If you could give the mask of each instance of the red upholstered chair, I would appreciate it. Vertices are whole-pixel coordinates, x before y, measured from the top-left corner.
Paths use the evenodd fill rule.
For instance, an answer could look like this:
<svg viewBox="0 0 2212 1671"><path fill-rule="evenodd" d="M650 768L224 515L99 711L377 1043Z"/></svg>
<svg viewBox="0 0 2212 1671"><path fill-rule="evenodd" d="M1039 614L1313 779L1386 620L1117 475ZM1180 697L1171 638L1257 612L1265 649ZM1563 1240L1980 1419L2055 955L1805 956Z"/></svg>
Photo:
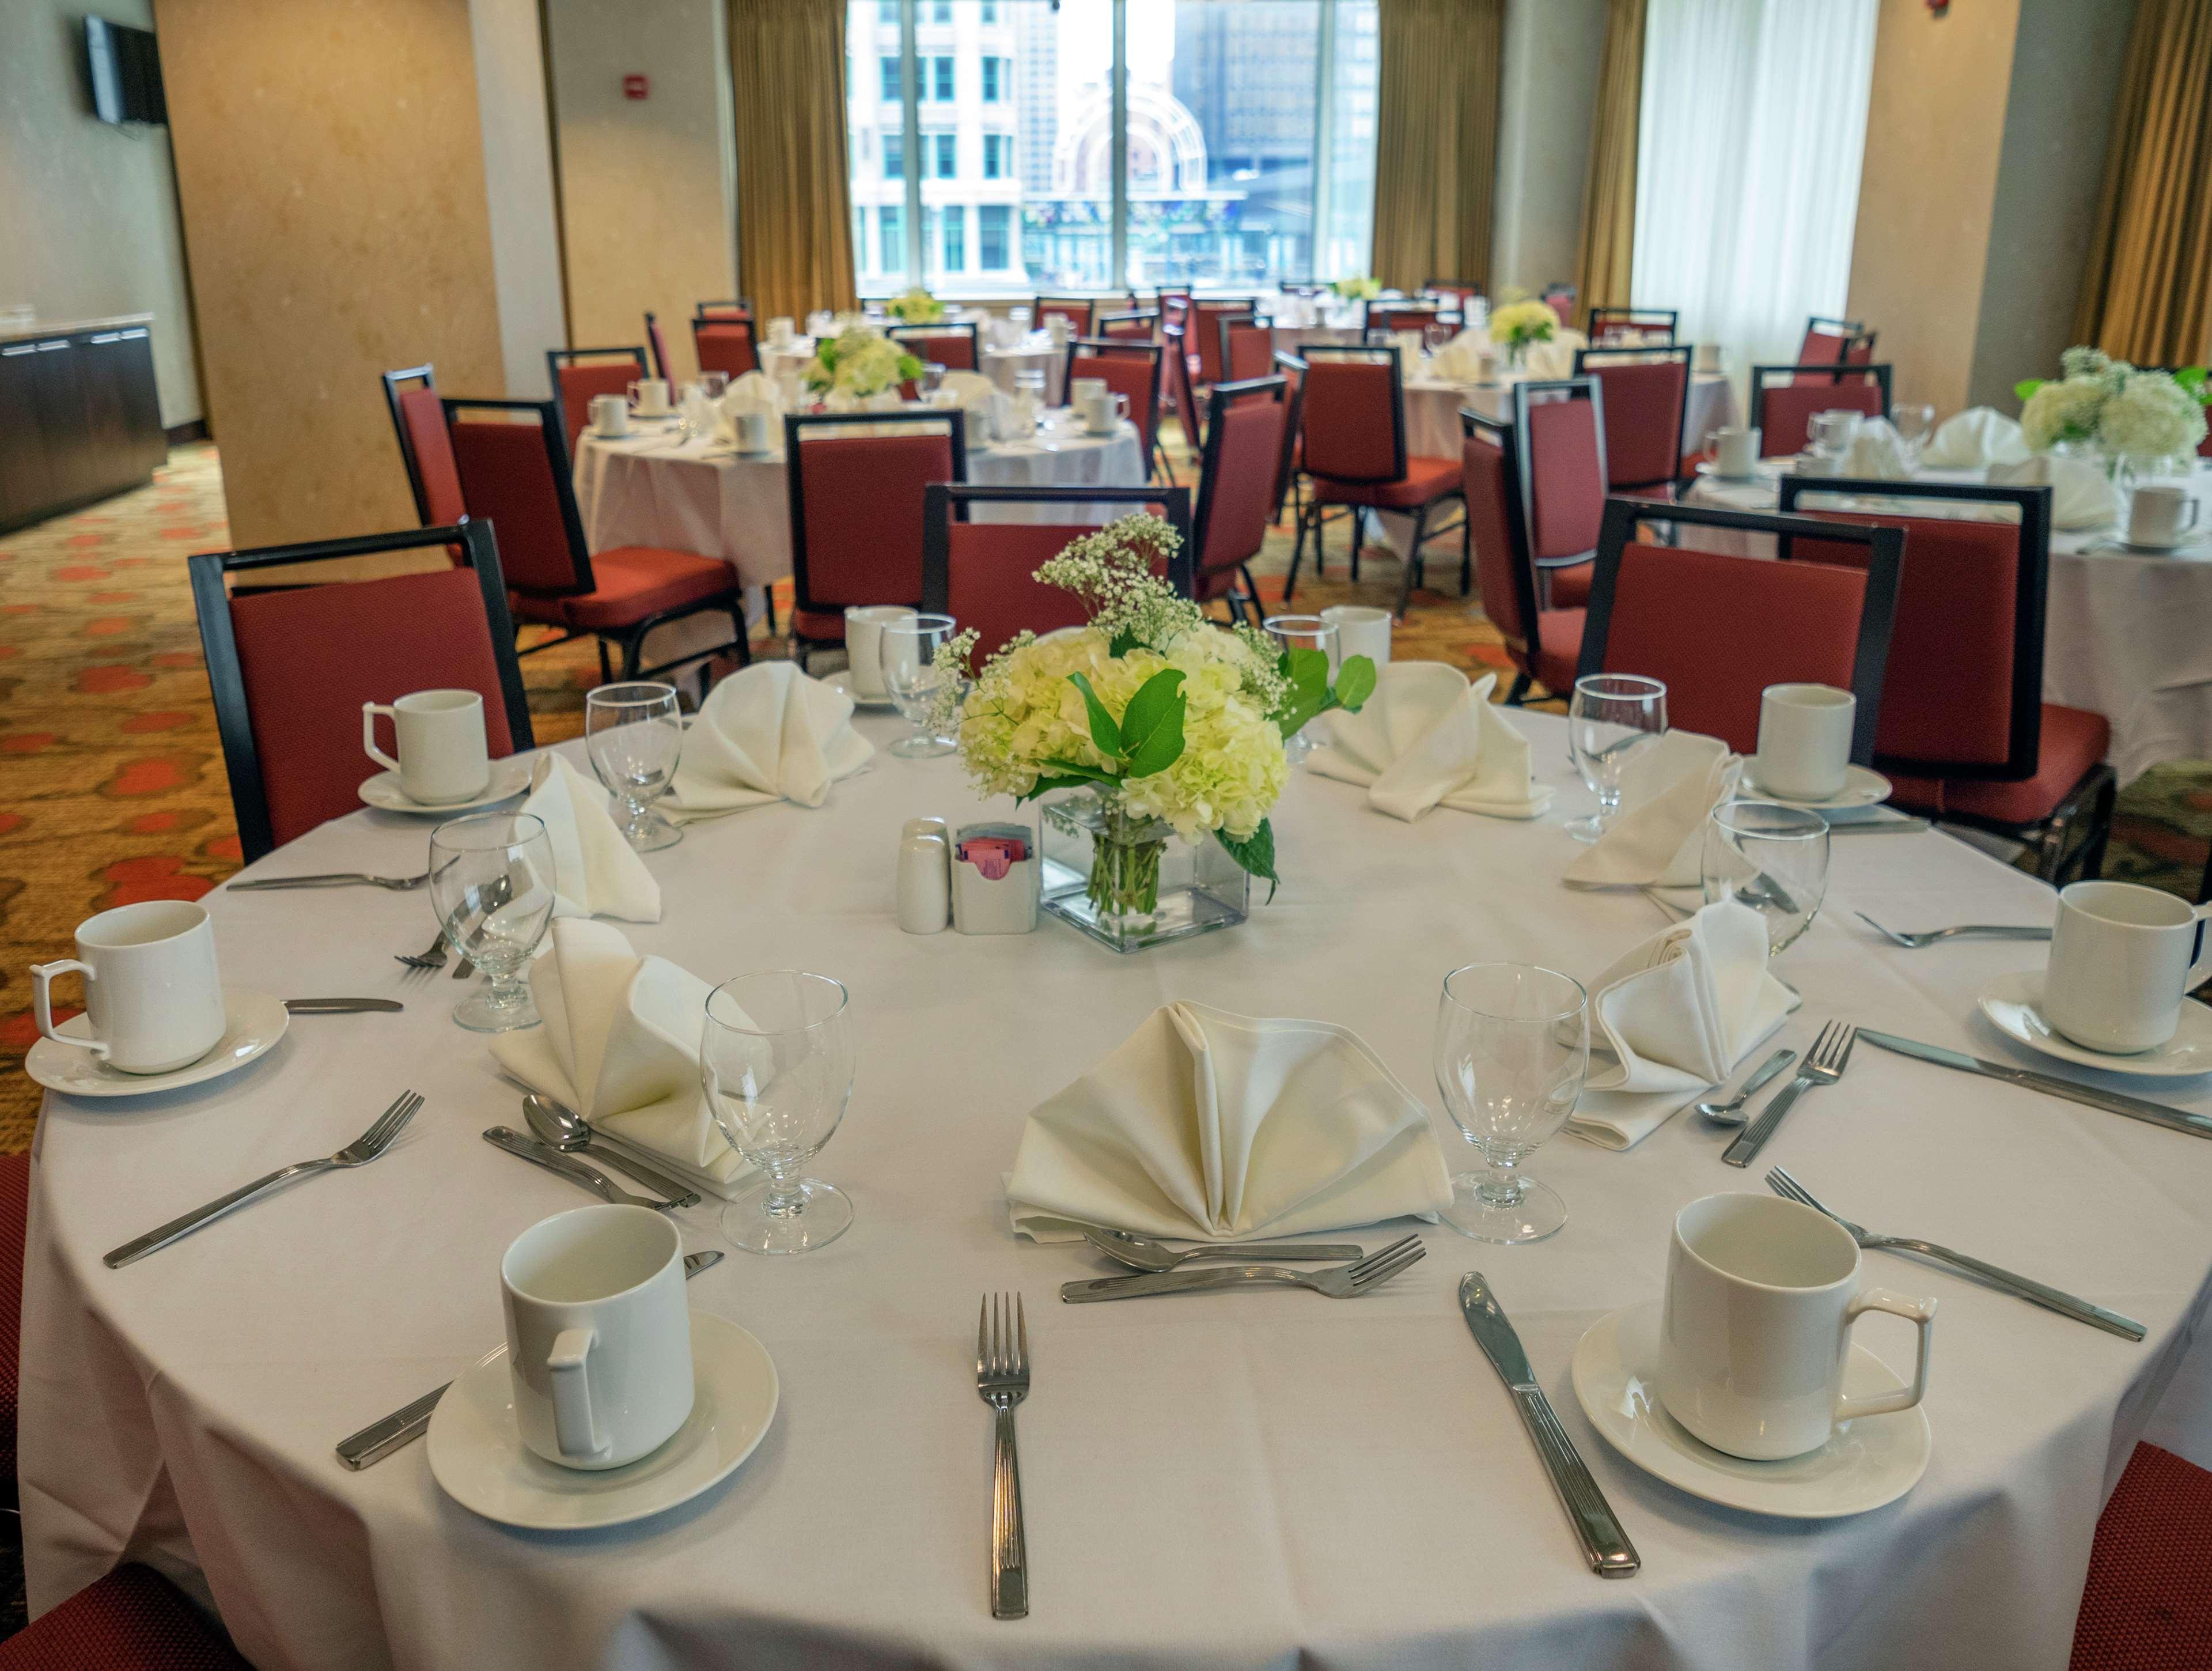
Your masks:
<svg viewBox="0 0 2212 1671"><path fill-rule="evenodd" d="M1853 410L1870 417L1888 418L1891 406L1891 366L1886 364L1866 364L1847 372L1819 365L1753 366L1750 383L1751 423L1760 430L1762 456L1791 455L1804 450L1808 442L1810 419L1815 413L1833 410Z"/></svg>
<svg viewBox="0 0 2212 1671"><path fill-rule="evenodd" d="M645 349L637 345L611 348L556 350L547 351L550 384L553 391L565 448L573 457L578 436L589 421L591 399L605 393L627 397L629 383L649 375Z"/></svg>
<svg viewBox="0 0 2212 1671"><path fill-rule="evenodd" d="M1182 542L1176 553L1156 563L1155 570L1184 596L1191 595L1192 547L1188 490L1120 487L1037 488L935 483L924 489L921 608L946 614L979 635L972 664L979 664L1022 630L1041 634L1087 622L1087 610L1072 593L1035 581L1035 570L1075 540L1097 532L1103 523L1084 515L1091 505L1114 504L1116 516L1148 509L1170 523ZM1066 515L1044 521L970 521L975 507L1060 507Z"/></svg>
<svg viewBox="0 0 2212 1671"><path fill-rule="evenodd" d="M740 297L727 301L704 301L696 303L694 318L703 320L721 321L738 320L753 321L757 316L750 299Z"/></svg>
<svg viewBox="0 0 2212 1671"><path fill-rule="evenodd" d="M1577 290L1574 285L1555 284L1546 286L1540 298L1552 308L1562 326L1573 326L1577 299Z"/></svg>
<svg viewBox="0 0 2212 1671"><path fill-rule="evenodd" d="M1776 683L1815 682L1850 690L1857 697L1851 759L1863 765L1872 760L1905 538L1894 529L1821 521L1804 517L1686 509L1643 499L1615 497L1607 501L1577 670L1578 677L1602 672L1634 673L1666 682L1669 724L1719 737L1741 754L1756 752L1762 691ZM1866 551L1863 566L1783 561L1638 541L1635 531L1644 521L1850 540Z"/></svg>
<svg viewBox="0 0 2212 1671"><path fill-rule="evenodd" d="M1798 363L1807 366L1842 364L1850 341L1863 335L1873 340L1862 321L1810 315L1797 360Z"/></svg>
<svg viewBox="0 0 2212 1671"><path fill-rule="evenodd" d="M357 787L369 774L360 750L361 705L428 688L472 689L483 695L489 751L496 759L535 746L516 655L501 568L490 527L473 520L452 527L190 557L188 569L243 854L247 863L359 804ZM266 568L456 545L464 554L458 568L382 579L229 593L225 578Z"/></svg>
<svg viewBox="0 0 2212 1671"><path fill-rule="evenodd" d="M1217 384L1211 393L1200 493L1194 516L1194 597L1201 603L1225 600L1234 619L1244 620L1248 608L1258 612L1257 589L1247 565L1261 550L1279 501L1279 485L1291 428L1291 403L1287 379L1278 376Z"/></svg>
<svg viewBox="0 0 2212 1671"><path fill-rule="evenodd" d="M1254 315L1222 315L1218 321L1219 338L1219 362L1224 370L1221 381L1243 382L1271 375L1273 340L1273 326Z"/></svg>
<svg viewBox="0 0 2212 1671"><path fill-rule="evenodd" d="M1072 335L1081 336L1091 334L1091 322L1095 299L1089 297L1051 296L1040 295L1036 298L1032 308L1032 326L1038 330L1047 329L1049 318L1057 316L1066 320Z"/></svg>
<svg viewBox="0 0 2212 1671"><path fill-rule="evenodd" d="M148 1567L134 1564L118 1568L0 1644L0 1671L254 1671L218 1628L210 1624L173 1585Z"/></svg>
<svg viewBox="0 0 2212 1671"><path fill-rule="evenodd" d="M617 546L592 553L587 546L556 408L550 402L446 400L445 404L464 496L471 517L491 521L500 534L501 558L517 619L563 629L563 635L532 646L528 654L587 634L598 639L603 678L612 680L608 643L620 643L624 680L665 670L642 665L644 639L654 627L709 610L729 614L733 639L680 659L730 653L749 662L750 651L741 590L733 567L718 558L654 546Z"/></svg>
<svg viewBox="0 0 2212 1671"><path fill-rule="evenodd" d="M972 323L939 323L928 325L892 327L886 334L926 363L936 363L948 370L980 371L976 326Z"/></svg>
<svg viewBox="0 0 2212 1671"><path fill-rule="evenodd" d="M1514 386L1515 423L1519 434L1518 458L1540 599L1548 608L1574 607L1586 603L1609 476L1606 393L1595 375L1552 381L1524 381Z"/></svg>
<svg viewBox="0 0 2212 1671"><path fill-rule="evenodd" d="M1993 832L2036 848L2040 875L2055 884L2100 875L2117 790L2115 773L2104 762L2112 733L2105 716L2041 700L2051 517L2051 489L1788 477L1782 479L1780 509L1798 510L1807 494L1855 493L1944 505L2002 507L2013 519L1814 511L1819 520L1893 528L1904 536L1905 558L1873 765L1893 779L1893 804L1929 816ZM1778 549L1786 558L1829 563L1858 563L1861 549L1800 540Z"/></svg>
<svg viewBox="0 0 2212 1671"><path fill-rule="evenodd" d="M1274 517L1279 521L1286 501L1292 503L1297 516L1303 517L1304 503L1301 437L1304 379L1309 363L1294 351L1278 350L1271 356L1273 374L1284 379L1287 391L1287 424L1280 456L1273 503Z"/></svg>
<svg viewBox="0 0 2212 1671"><path fill-rule="evenodd" d="M749 319L710 320L696 318L692 323L696 359L701 371L720 371L733 380L760 367L753 321Z"/></svg>
<svg viewBox="0 0 2212 1671"><path fill-rule="evenodd" d="M1693 351L1686 346L1659 349L1583 350L1575 356L1574 376L1595 378L1601 393L1607 490L1614 492L1641 492L1655 497L1672 497L1681 467L1681 458L1691 448L1685 436Z"/></svg>
<svg viewBox="0 0 2212 1671"><path fill-rule="evenodd" d="M1483 284L1475 281L1445 278L1430 278L1423 286L1423 294L1447 300L1453 309L1463 314L1470 302L1482 299L1486 293Z"/></svg>
<svg viewBox="0 0 2212 1671"><path fill-rule="evenodd" d="M1307 346L1301 428L1302 465L1315 490L1300 528L1284 595L1286 605L1292 596L1309 527L1314 534L1318 570L1324 514L1332 506L1352 510L1352 577L1358 580L1364 509L1387 509L1410 514L1415 521L1396 610L1402 619L1421 572L1429 516L1439 504L1460 497L1460 457L1408 456L1401 363L1396 347Z"/></svg>
<svg viewBox="0 0 2212 1671"><path fill-rule="evenodd" d="M1463 408L1460 414L1463 434L1463 489L1474 566L1485 614L1500 633L1516 674L1505 701L1518 705L1534 683L1540 683L1550 697L1564 697L1570 692L1576 674L1584 620L1583 608L1544 608L1528 530L1517 431L1515 427Z"/></svg>
<svg viewBox="0 0 2212 1671"><path fill-rule="evenodd" d="M1195 302L1183 326L1181 338L1183 352L1176 353L1171 341L1170 374L1177 380L1176 404L1187 444L1195 455L1203 447L1202 421L1207 395L1215 382L1226 380L1223 324L1229 321L1257 322L1256 306L1249 299L1231 302L1209 298Z"/></svg>
<svg viewBox="0 0 2212 1671"><path fill-rule="evenodd" d="M653 310L646 310L643 315L645 333L650 351L654 376L668 381L673 387L678 380L667 349L665 335Z"/></svg>
<svg viewBox="0 0 2212 1671"><path fill-rule="evenodd" d="M1157 340L1162 314L1158 309L1142 309L1130 311L1098 314L1096 335L1104 338L1151 342Z"/></svg>
<svg viewBox="0 0 2212 1671"><path fill-rule="evenodd" d="M1077 378L1100 378L1115 393L1128 396L1131 421L1136 425L1146 460L1147 479L1151 478L1155 461L1171 483L1175 479L1158 433L1164 349L1150 341L1081 337L1070 343L1062 387L1071 392Z"/></svg>
<svg viewBox="0 0 2212 1671"><path fill-rule="evenodd" d="M428 364L381 374L386 398L419 517L423 526L448 526L460 521L465 514L442 405L435 387L433 368Z"/></svg>
<svg viewBox="0 0 2212 1671"><path fill-rule="evenodd" d="M11 1500L17 1457L17 1424L19 1400L22 1285L32 1161L28 1152L0 1156L0 1444L4 1444L4 1457L0 1457L0 1479L8 1482Z"/></svg>
<svg viewBox="0 0 2212 1671"><path fill-rule="evenodd" d="M794 657L802 662L811 649L844 643L844 608L855 605L918 605L921 600L924 490L932 484L966 481L964 413L950 409L902 414L866 413L790 416L784 418L794 595L791 622Z"/></svg>
<svg viewBox="0 0 2212 1671"><path fill-rule="evenodd" d="M2203 1583L2203 1552L2212 1546L2212 1473L2147 1442L2136 1446L2098 1522L2072 1644L2069 1671L2179 1671L2212 1665L2212 1589Z"/></svg>
<svg viewBox="0 0 2212 1671"><path fill-rule="evenodd" d="M1438 321L1441 310L1436 303L1370 300L1363 303L1363 331L1405 332L1421 332Z"/></svg>
<svg viewBox="0 0 2212 1671"><path fill-rule="evenodd" d="M1678 326L1679 309L1595 307L1590 311L1588 333L1592 346L1600 347L1636 338L1647 342L1662 336L1671 345Z"/></svg>

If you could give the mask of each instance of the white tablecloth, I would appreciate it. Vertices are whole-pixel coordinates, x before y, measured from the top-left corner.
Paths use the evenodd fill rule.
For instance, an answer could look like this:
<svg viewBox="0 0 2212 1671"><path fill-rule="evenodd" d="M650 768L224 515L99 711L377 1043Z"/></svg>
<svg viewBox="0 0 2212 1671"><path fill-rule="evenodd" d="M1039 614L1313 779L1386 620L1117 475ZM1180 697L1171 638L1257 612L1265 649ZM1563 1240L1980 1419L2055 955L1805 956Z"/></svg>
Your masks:
<svg viewBox="0 0 2212 1671"><path fill-rule="evenodd" d="M2047 607L2043 692L2045 701L2103 713L2113 728L2109 761L2124 786L2163 760L2212 759L2212 556L2203 544L2178 555L2146 557L2114 546L2110 531L2053 531ZM1772 509L1778 498L1771 485L1735 485L1699 479L1689 501L1732 509ZM1765 543L1759 538L1702 529L1694 542L1717 549L1748 550ZM2200 468L2187 481L2203 518L2212 518L2212 472ZM1978 481L1983 472L1929 471L1930 481ZM1952 509L1927 503L1928 515Z"/></svg>
<svg viewBox="0 0 2212 1671"><path fill-rule="evenodd" d="M1680 1118L1626 1154L1555 1138L1531 1168L1562 1191L1571 1217L1547 1242L1500 1249L1425 1228L1429 1259L1357 1304L1286 1291L1066 1308L1054 1285L1102 1269L1087 1253L1017 1241L1000 1197L1024 1116L1172 997L1347 1024L1425 1099L1437 989L1449 967L1476 958L1538 958L1589 977L1662 921L1644 897L1563 888L1579 790L1527 825L1441 811L1410 826L1372 813L1356 788L1299 774L1277 811L1282 892L1241 928L1123 959L1050 922L1026 938L904 937L890 922L896 832L914 814L975 815L957 765L881 758L813 812L783 803L689 828L682 845L648 857L671 909L630 937L712 980L753 967L811 967L848 981L863 1053L850 1115L816 1164L856 1202L854 1227L829 1250L784 1263L733 1253L690 1287L695 1306L741 1321L774 1355L783 1393L773 1431L732 1483L657 1521L594 1536L517 1535L445 1500L417 1444L360 1474L336 1461L335 1441L462 1369L501 1339L495 1262L513 1235L586 1198L479 1138L520 1113L483 1040L446 1019L459 985L404 979L390 954L419 947L430 915L420 897L360 891L210 897L230 978L277 994L393 993L404 1016L300 1020L269 1058L234 1076L140 1102L50 1101L40 1124L27 1247L20 1463L32 1607L40 1613L125 1556L206 1581L246 1653L264 1668L1176 1667L1980 1668L2063 1668L2097 1512L2203 1313L2212 1251L2212 1143L1859 1047L1843 1083L1808 1099L1767 1150L1827 1200L1875 1226L1927 1235L2124 1309L2151 1328L2136 1345L1890 1255L1869 1255L1865 1280L1938 1297L1929 1473L1901 1503L1854 1519L1810 1526L1719 1510L1641 1475L1591 1431L1568 1383L1575 1341L1610 1308L1657 1297L1671 1215L1696 1196L1760 1184L1720 1162L1721 1136ZM2037 948L1972 942L1911 954L1873 942L1849 906L1901 924L2049 918L2047 890L1940 834L1839 839L1827 907L1782 965L1808 1000L1789 1043L1832 1014L2034 1065L1977 1017L1971 994ZM1452 1295L1469 1269L1492 1278L1559 1412L1644 1557L1639 1576L1610 1583L1589 1573L1504 1390L1467 1335ZM986 1602L990 1422L971 1381L977 1297L1011 1288L1027 1297L1035 1387L1020 1416L1033 1615L996 1624ZM366 1169L307 1181L119 1272L101 1252L246 1177L350 1139L406 1083L429 1100L395 1150ZM254 869L261 873L419 865L426 826L368 811L323 827ZM1546 779L1565 779L1561 721L1524 715ZM1862 1338L1894 1364L1910 1350L1904 1328L1877 1319ZM679 1215L689 1246L718 1244L713 1212ZM2163 1090L2212 1112L2203 1085ZM1438 1114L1455 1166L1471 1153Z"/></svg>

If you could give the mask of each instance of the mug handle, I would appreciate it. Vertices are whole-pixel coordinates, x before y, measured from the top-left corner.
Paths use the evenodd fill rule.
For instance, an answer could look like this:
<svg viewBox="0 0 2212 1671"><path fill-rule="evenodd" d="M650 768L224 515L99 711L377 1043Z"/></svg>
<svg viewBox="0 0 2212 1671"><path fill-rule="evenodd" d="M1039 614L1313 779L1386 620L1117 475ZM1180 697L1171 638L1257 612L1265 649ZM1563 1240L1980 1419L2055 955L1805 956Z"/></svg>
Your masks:
<svg viewBox="0 0 2212 1671"><path fill-rule="evenodd" d="M596 1339L596 1332L588 1328L569 1328L559 1333L549 1353L546 1366L550 1373L557 1445L563 1457L586 1461L605 1455L609 1447L597 1437L590 1401L586 1373L588 1354Z"/></svg>
<svg viewBox="0 0 2212 1671"><path fill-rule="evenodd" d="M2212 935L2207 932L2208 921L2212 921L2212 902L2196 906L2194 912L2197 938L2191 961L2191 967L2184 984L2184 994L2193 991L2212 975Z"/></svg>
<svg viewBox="0 0 2212 1671"><path fill-rule="evenodd" d="M2179 525L2179 530L2184 533L2192 529L2197 525L2203 502L2192 497L2186 501L2188 515Z"/></svg>
<svg viewBox="0 0 2212 1671"><path fill-rule="evenodd" d="M1833 1412L1835 1420L1843 1421L1909 1408L1922 1402L1925 1392L1936 1301L1913 1299L1877 1286L1856 1296L1847 1308L1843 1321L1844 1347L1847 1350L1850 1328L1856 1317L1869 1311L1883 1311L1908 1319L1917 1324L1916 1360L1911 1385L1896 1393L1859 1396L1839 1396Z"/></svg>
<svg viewBox="0 0 2212 1671"><path fill-rule="evenodd" d="M362 706L364 749L368 757L395 774L401 771L400 762L380 751L377 745L375 735L375 717L380 714L392 718L395 727L395 747L397 747L396 725L396 710L390 706L365 702Z"/></svg>
<svg viewBox="0 0 2212 1671"><path fill-rule="evenodd" d="M58 1033L52 1017L49 983L54 979L72 970L80 973L88 986L96 978L94 970L88 965L72 958L29 967L33 985L33 1015L38 1031L44 1038L63 1045L85 1049L104 1058L110 1055L111 1047L106 1042L89 1038L82 1039L64 1038Z"/></svg>

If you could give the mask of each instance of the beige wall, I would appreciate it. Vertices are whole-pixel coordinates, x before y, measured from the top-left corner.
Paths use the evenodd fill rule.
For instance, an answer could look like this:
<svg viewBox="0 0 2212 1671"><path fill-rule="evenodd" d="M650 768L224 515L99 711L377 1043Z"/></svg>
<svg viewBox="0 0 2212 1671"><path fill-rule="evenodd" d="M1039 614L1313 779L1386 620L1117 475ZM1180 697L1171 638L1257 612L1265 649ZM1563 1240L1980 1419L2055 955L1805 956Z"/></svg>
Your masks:
<svg viewBox="0 0 2212 1671"><path fill-rule="evenodd" d="M1548 282L1574 282L1596 89L1601 71L1608 9L1607 0L1508 0L1492 248L1493 293L1514 286L1534 296Z"/></svg>
<svg viewBox="0 0 2212 1671"><path fill-rule="evenodd" d="M162 422L174 427L204 416L167 129L104 124L91 114L82 22L88 8L69 0L0 0L0 308L27 302L41 319L66 320L129 313L149 313ZM102 0L95 9L112 21L153 27L151 0Z"/></svg>
<svg viewBox="0 0 2212 1671"><path fill-rule="evenodd" d="M642 344L644 310L658 312L678 377L696 372L688 324L697 302L735 295L735 245L726 45L722 10L716 0L547 0L546 13L572 338L580 346ZM648 76L651 96L641 101L624 98L622 78L634 72Z"/></svg>
<svg viewBox="0 0 2212 1671"><path fill-rule="evenodd" d="M441 387L461 393L501 389L502 369L468 0L158 0L162 52L210 406L218 416L232 534L240 546L410 527L416 521L377 378L388 368L434 362Z"/></svg>
<svg viewBox="0 0 2212 1671"><path fill-rule="evenodd" d="M543 399L551 394L545 352L567 342L560 241L538 0L470 0L489 223L507 395Z"/></svg>

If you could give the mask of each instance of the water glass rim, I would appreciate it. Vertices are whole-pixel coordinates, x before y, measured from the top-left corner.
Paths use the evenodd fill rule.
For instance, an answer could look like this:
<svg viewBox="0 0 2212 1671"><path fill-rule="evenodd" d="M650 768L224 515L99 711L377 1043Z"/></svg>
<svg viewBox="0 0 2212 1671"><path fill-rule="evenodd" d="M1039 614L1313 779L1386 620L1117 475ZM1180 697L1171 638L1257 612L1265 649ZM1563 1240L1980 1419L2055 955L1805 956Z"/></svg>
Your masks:
<svg viewBox="0 0 2212 1671"><path fill-rule="evenodd" d="M804 970L787 968L751 972L721 981L709 993L702 1009L708 1025L729 1034L765 1039L796 1037L817 1030L840 1018L849 1006L849 991L836 979ZM795 982L816 984L817 987L825 987L835 994L835 1004L815 1022L791 1027L765 1028L754 1025L741 1026L716 1015L715 1002L736 986L777 977L789 977ZM745 1006L732 993L728 1002L744 1013Z"/></svg>
<svg viewBox="0 0 2212 1671"><path fill-rule="evenodd" d="M917 613L911 616L878 624L879 636L921 636L939 632L949 632L957 627L957 620L951 614Z"/></svg>
<svg viewBox="0 0 2212 1671"><path fill-rule="evenodd" d="M1817 811L1770 801L1741 800L1723 802L1709 814L1713 824L1732 835L1764 840L1808 840L1828 836L1831 826ZM1738 820L1736 814L1755 810L1759 816L1772 820L1769 827L1757 827Z"/></svg>
<svg viewBox="0 0 2212 1671"><path fill-rule="evenodd" d="M1577 692L1616 699L1650 699L1666 696L1667 687L1664 681L1642 675L1606 673L1598 673L1577 677L1572 688Z"/></svg>
<svg viewBox="0 0 2212 1671"><path fill-rule="evenodd" d="M486 811L470 814L437 825L430 834L431 847L454 852L486 851L498 848L520 846L546 836L546 825L538 815L521 812ZM495 822L503 826L503 832L494 839L487 834Z"/></svg>
<svg viewBox="0 0 2212 1671"><path fill-rule="evenodd" d="M1448 973L1443 984L1443 998L1455 1009L1486 1018L1546 1024L1569 1019L1589 1009L1588 991L1577 979L1545 966L1509 960L1495 960L1463 965ZM1494 971L1510 971L1519 974L1540 976L1572 990L1573 1001L1555 1010L1536 1015L1510 1015L1468 1000L1454 991L1454 984L1462 976ZM1557 997L1563 1002L1566 995L1561 991Z"/></svg>
<svg viewBox="0 0 2212 1671"><path fill-rule="evenodd" d="M645 706L678 700L679 692L672 684L658 681L634 680L609 683L593 688L586 693L586 710L594 706L605 708Z"/></svg>

